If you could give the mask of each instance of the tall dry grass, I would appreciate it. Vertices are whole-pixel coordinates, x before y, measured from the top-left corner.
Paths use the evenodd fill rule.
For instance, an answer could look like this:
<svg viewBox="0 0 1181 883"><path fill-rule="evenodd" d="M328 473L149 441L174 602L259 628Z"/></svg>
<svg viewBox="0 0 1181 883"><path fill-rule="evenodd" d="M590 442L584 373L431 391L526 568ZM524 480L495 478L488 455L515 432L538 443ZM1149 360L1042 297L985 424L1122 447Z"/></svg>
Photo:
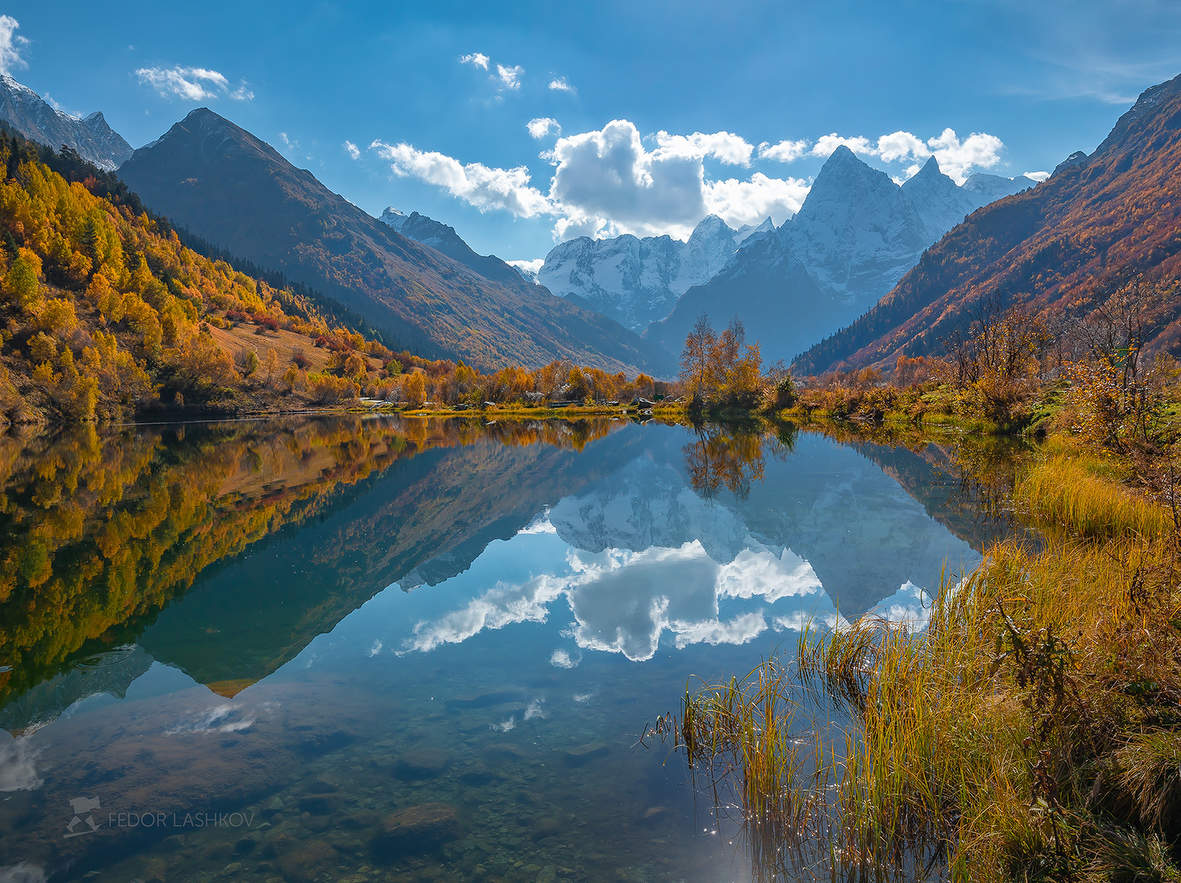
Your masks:
<svg viewBox="0 0 1181 883"><path fill-rule="evenodd" d="M964 578L943 580L926 631L918 635L880 620L864 619L841 631L805 633L790 666L768 660L757 676L686 696L683 739L692 765L728 752L731 772L742 779L742 810L792 844L760 854L830 856L827 872L813 875L865 879L933 877L967 881L1038 880L1181 880L1181 599L1177 541L1167 509L1127 490L1113 464L1055 443L1018 481L1013 498L1045 531L1037 549L1009 540L989 549L979 569ZM845 709L848 726L814 729L803 743L786 738L798 714L794 684ZM798 843L800 837L825 838L826 845ZM783 823L768 827L766 817L777 812Z"/></svg>

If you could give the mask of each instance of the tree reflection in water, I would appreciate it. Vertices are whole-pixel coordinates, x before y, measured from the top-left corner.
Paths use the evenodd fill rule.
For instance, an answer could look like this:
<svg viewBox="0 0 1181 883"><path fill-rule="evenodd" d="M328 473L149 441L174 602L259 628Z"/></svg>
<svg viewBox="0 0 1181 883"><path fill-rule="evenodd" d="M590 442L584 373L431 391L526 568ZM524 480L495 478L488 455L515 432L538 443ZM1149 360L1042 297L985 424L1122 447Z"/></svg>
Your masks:
<svg viewBox="0 0 1181 883"><path fill-rule="evenodd" d="M732 425L702 424L695 426L696 439L684 447L685 460L692 488L704 496L713 497L723 488L743 499L749 494L751 486L764 478L766 453L777 457L786 455L793 449L796 431L789 423L778 426L776 434L770 434L766 425L761 423L730 424Z"/></svg>

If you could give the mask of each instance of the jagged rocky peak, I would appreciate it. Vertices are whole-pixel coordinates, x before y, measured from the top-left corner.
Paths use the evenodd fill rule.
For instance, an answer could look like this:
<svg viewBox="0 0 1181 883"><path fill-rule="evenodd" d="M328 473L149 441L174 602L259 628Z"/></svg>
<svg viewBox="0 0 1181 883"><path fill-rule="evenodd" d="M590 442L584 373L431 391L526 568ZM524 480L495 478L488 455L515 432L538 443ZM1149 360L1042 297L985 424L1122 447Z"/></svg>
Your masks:
<svg viewBox="0 0 1181 883"><path fill-rule="evenodd" d="M785 225L784 229L810 227L819 224L847 224L856 228L880 213L896 210L904 203L899 188L885 172L873 168L858 158L848 147L841 145L830 156L821 167L799 212L791 224Z"/></svg>
<svg viewBox="0 0 1181 883"><path fill-rule="evenodd" d="M480 255L474 251L452 226L436 220L417 211L413 211L408 215L390 206L383 211L378 219L403 236L429 246L468 267L487 279L518 288L524 284L530 287L536 284L534 280L522 275L520 271L493 255Z"/></svg>
<svg viewBox="0 0 1181 883"><path fill-rule="evenodd" d="M943 174L940 168L936 157L932 155L926 161L915 175L905 183L910 183L915 181L924 182L937 182L940 187L944 181L950 182L955 186L953 181L947 176ZM907 185L903 184L904 190Z"/></svg>
<svg viewBox="0 0 1181 883"><path fill-rule="evenodd" d="M0 119L29 139L57 149L67 145L85 159L104 169L113 170L131 156L132 150L129 144L108 125L100 111L80 118L54 108L32 89L8 75L0 75Z"/></svg>
<svg viewBox="0 0 1181 883"><path fill-rule="evenodd" d="M986 173L973 173L962 186L963 190L972 194L975 198L977 208L1011 195L1021 192L1037 185L1037 181L1023 175L1012 178Z"/></svg>
<svg viewBox="0 0 1181 883"><path fill-rule="evenodd" d="M379 219L380 220L396 230L400 231L402 227L406 222L408 216L392 206L387 206L383 211Z"/></svg>
<svg viewBox="0 0 1181 883"><path fill-rule="evenodd" d="M740 243L745 243L753 237L772 232L776 229L774 224L772 218L769 216L757 225L745 225L736 231L737 237Z"/></svg>
<svg viewBox="0 0 1181 883"><path fill-rule="evenodd" d="M924 223L909 200L885 172L871 168L842 144L823 164L797 216L781 228L781 236L788 247L821 285L841 299L869 305L882 296L917 259L930 240Z"/></svg>
<svg viewBox="0 0 1181 883"><path fill-rule="evenodd" d="M978 193L962 188L940 170L937 159L932 155L918 172L902 184L902 192L910 201L924 224L925 236L929 243L935 241L963 220L965 216L981 205Z"/></svg>
<svg viewBox="0 0 1181 883"><path fill-rule="evenodd" d="M714 214L709 214L699 222L692 232L689 238L690 242L701 239L723 235L733 235L734 231L727 225L723 219Z"/></svg>

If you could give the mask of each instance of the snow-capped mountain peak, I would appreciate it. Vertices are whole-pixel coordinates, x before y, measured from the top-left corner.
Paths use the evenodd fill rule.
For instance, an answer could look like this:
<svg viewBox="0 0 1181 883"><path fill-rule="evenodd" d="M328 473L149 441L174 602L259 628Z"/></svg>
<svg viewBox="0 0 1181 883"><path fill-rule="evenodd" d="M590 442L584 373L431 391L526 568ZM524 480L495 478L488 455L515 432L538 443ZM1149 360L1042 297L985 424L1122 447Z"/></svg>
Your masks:
<svg viewBox="0 0 1181 883"><path fill-rule="evenodd" d="M538 274L539 281L557 295L577 298L581 302L633 329L641 329L667 314L684 291L711 278L728 262L743 239L717 215L710 215L698 223L685 243L666 236L643 238L628 234L598 241L583 236L558 244L549 252Z"/></svg>
<svg viewBox="0 0 1181 883"><path fill-rule="evenodd" d="M780 230L786 244L819 283L843 301L873 301L882 296L913 263L928 242L923 223L910 201L885 172L872 168L858 158L847 147L841 146L824 162L798 214Z"/></svg>
<svg viewBox="0 0 1181 883"><path fill-rule="evenodd" d="M53 107L32 89L4 73L0 78L0 119L27 138L46 145L56 150L65 145L76 151L80 156L101 168L114 170L131 155L132 149L125 140L110 128L100 111L81 118L77 117Z"/></svg>
<svg viewBox="0 0 1181 883"><path fill-rule="evenodd" d="M980 205L975 194L956 185L952 179L941 172L936 158L932 155L916 174L902 184L901 191L911 202L923 223L928 244L937 240L946 232L962 222L964 218Z"/></svg>

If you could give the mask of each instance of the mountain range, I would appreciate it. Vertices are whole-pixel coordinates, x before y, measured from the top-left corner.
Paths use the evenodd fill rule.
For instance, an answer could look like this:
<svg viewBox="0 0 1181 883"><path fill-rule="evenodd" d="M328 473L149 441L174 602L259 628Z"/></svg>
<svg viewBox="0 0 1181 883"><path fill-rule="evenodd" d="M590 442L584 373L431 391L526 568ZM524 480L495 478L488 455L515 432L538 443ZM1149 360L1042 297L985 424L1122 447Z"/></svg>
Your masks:
<svg viewBox="0 0 1181 883"><path fill-rule="evenodd" d="M838 367L891 366L899 355L940 354L949 336L965 330L987 300L996 299L1000 308L1017 306L1060 332L1102 306L1115 290L1137 277L1161 284L1146 309L1145 349L1176 351L1181 344L1181 293L1176 284L1181 268L1181 76L1145 91L1092 154L1074 153L1038 187L1007 197L976 212L931 247L891 292L848 327L808 349L794 364L801 373L819 373Z"/></svg>
<svg viewBox="0 0 1181 883"><path fill-rule="evenodd" d="M100 111L84 117L73 116L52 106L33 90L5 74L0 77L0 118L25 137L56 149L66 146L74 150L84 159L105 170L113 170L131 156L132 148L120 135L110 128Z"/></svg>
<svg viewBox="0 0 1181 883"><path fill-rule="evenodd" d="M388 209L377 220L291 164L269 145L208 109L195 110L156 141L135 151L96 114L81 118L65 113L7 75L0 77L0 120L31 139L59 149L63 144L103 169L115 169L151 209L229 254L277 272L349 307L394 344L427 356L460 359L484 369L515 363L533 367L560 358L613 371L643 369L668 377L688 329L704 313L718 326L739 317L768 362L793 359L797 372L814 373L837 367L890 366L897 356L938 353L948 335L964 329L985 297L1016 305L1059 326L1085 315L1136 273L1163 280L1178 276L1177 212L1181 86L1176 79L1147 90L1094 153L1074 152L1040 185L1030 178L975 174L958 186L932 159L902 184L840 147L823 163L799 212L783 224L733 229L715 215L703 219L685 242L668 237L575 238L555 245L534 275L491 255L476 254L451 226L419 214ZM1150 346L1169 349L1181 344L1172 294L1153 307Z"/></svg>
<svg viewBox="0 0 1181 883"><path fill-rule="evenodd" d="M749 339L759 341L765 360L789 360L815 342L856 318L890 290L933 242L998 193L1023 191L1037 183L1026 177L973 176L961 187L941 172L933 156L915 176L901 185L857 158L849 148L841 146L824 162L799 212L777 229L739 249L715 277L686 291L666 318L652 325L645 334L654 343L676 353L694 321L704 313L721 325L737 317L747 326Z"/></svg>
<svg viewBox="0 0 1181 883"><path fill-rule="evenodd" d="M714 214L701 221L684 243L667 235L641 238L629 234L607 239L594 239L583 236L559 243L547 255L537 275L538 281L555 294L572 299L613 318L633 330L642 331L651 323L669 314L679 297L690 287L707 281L722 269L741 245L751 237L774 229L769 217L762 225L735 230Z"/></svg>
<svg viewBox="0 0 1181 883"><path fill-rule="evenodd" d="M118 173L151 208L215 245L340 301L391 337L395 344L426 356L457 358L482 369L510 364L536 366L561 358L614 371L644 368L649 361L640 339L610 320L532 287L497 282L436 250L403 235L323 186L310 172L294 167L269 145L210 110L197 108L156 141L135 151Z"/></svg>

